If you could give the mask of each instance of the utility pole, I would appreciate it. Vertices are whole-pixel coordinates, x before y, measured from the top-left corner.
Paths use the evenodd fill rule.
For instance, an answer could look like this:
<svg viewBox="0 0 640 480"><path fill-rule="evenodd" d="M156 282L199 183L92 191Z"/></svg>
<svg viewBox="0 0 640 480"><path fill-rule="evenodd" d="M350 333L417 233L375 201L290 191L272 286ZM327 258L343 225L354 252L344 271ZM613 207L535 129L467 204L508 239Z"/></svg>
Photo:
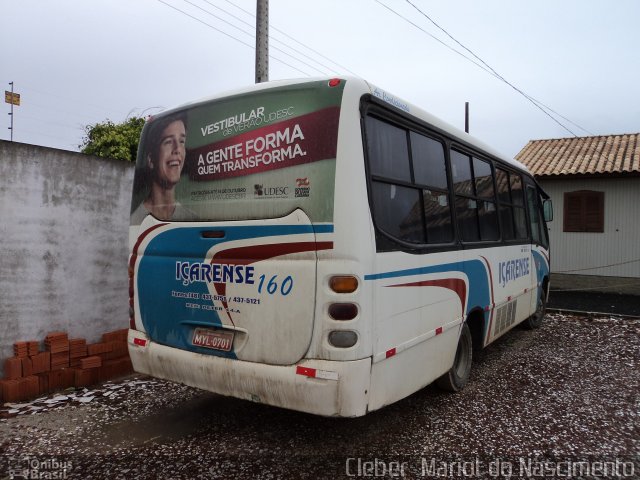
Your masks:
<svg viewBox="0 0 640 480"><path fill-rule="evenodd" d="M268 73L269 69L268 60L268 43L269 35L268 28L269 24L268 19L268 0L257 0L256 17L256 46L255 69L255 83L268 82Z"/></svg>
<svg viewBox="0 0 640 480"><path fill-rule="evenodd" d="M11 117L9 130L11 130L11 141L13 141L13 132L14 128L13 123L14 114L13 109L14 105L20 106L20 94L14 92L13 87L15 82L9 82L9 85L11 85L11 92L5 90L5 103L9 103L11 106L11 112L7 114Z"/></svg>
<svg viewBox="0 0 640 480"><path fill-rule="evenodd" d="M469 133L469 102L465 102L465 132L468 133Z"/></svg>

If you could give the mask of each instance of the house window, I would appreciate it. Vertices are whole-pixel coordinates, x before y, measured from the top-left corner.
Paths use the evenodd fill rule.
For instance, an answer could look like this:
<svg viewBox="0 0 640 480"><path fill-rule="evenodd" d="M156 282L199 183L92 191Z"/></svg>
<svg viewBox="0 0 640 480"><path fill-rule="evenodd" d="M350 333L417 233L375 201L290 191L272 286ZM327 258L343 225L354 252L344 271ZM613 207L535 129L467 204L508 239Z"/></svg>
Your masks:
<svg viewBox="0 0 640 480"><path fill-rule="evenodd" d="M564 193L564 211L563 232L604 232L604 192L584 190Z"/></svg>

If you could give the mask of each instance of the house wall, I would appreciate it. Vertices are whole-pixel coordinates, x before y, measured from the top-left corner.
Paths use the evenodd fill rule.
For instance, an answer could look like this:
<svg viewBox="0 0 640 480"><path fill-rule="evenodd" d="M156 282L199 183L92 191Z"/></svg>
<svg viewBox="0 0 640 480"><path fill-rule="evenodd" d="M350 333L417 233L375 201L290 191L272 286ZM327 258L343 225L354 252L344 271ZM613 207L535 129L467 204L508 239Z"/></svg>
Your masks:
<svg viewBox="0 0 640 480"><path fill-rule="evenodd" d="M128 232L133 166L127 162L102 159L77 153L10 142L0 141L0 308L0 375L5 359L13 355L13 343L20 340L42 340L48 332L67 331L70 337L82 337L95 342L103 332L128 327Z"/></svg>
<svg viewBox="0 0 640 480"><path fill-rule="evenodd" d="M628 178L553 180L539 179L541 185L552 198L554 209L554 221L549 224L552 261L552 279L555 288L562 286L578 288L582 285L589 288L597 287L599 277L604 291L617 291L616 286L630 285L633 293L640 294L640 177L630 177ZM577 190L591 190L604 192L604 233L563 232L563 193Z"/></svg>

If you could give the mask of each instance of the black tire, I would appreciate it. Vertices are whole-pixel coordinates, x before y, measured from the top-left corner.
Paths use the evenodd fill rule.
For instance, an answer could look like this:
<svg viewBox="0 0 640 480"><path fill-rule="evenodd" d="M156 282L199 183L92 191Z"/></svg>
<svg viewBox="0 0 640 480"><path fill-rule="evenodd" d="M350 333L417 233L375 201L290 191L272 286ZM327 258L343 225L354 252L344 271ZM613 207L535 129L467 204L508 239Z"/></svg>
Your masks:
<svg viewBox="0 0 640 480"><path fill-rule="evenodd" d="M462 390L465 386L469 379L473 356L473 345L471 333L467 323L464 323L460 336L453 365L448 372L436 380L437 386L444 390L455 392Z"/></svg>
<svg viewBox="0 0 640 480"><path fill-rule="evenodd" d="M543 287L537 302L536 310L533 315L526 319L523 323L524 328L531 330L539 328L542 324L546 311L546 306L547 302L546 297L546 287L547 286Z"/></svg>

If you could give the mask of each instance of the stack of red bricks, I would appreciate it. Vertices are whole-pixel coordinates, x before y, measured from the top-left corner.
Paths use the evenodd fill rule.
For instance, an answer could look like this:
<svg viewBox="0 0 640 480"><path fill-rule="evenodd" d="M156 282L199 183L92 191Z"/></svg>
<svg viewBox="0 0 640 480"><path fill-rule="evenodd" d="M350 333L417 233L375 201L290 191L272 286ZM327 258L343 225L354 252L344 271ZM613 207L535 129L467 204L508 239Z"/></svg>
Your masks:
<svg viewBox="0 0 640 480"><path fill-rule="evenodd" d="M69 339L66 332L51 332L45 338L44 343L45 351L40 351L40 341L18 342L14 344L14 356L4 360L4 379L0 381L0 401L11 402L27 400L62 389L72 387L84 387L131 373L132 369L127 346L127 328L103 334L100 343L87 344L86 339Z"/></svg>
<svg viewBox="0 0 640 480"><path fill-rule="evenodd" d="M69 339L69 367L79 367L81 363L81 359L87 356L87 345L85 339Z"/></svg>
<svg viewBox="0 0 640 480"><path fill-rule="evenodd" d="M44 342L45 346L45 350L51 354L51 370L54 371L69 367L69 340L67 334L64 332L54 332L47 335Z"/></svg>

